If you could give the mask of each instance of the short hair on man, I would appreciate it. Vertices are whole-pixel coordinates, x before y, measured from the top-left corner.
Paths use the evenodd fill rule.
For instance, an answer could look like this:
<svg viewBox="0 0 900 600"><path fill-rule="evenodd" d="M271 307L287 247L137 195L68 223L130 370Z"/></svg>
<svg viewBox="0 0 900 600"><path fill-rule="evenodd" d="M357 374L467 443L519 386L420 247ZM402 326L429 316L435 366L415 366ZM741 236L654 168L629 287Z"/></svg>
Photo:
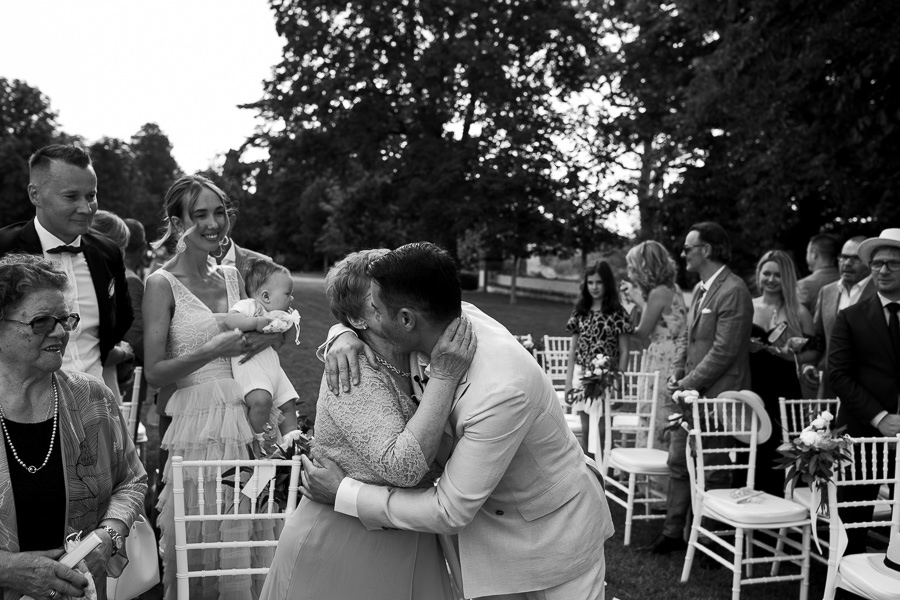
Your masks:
<svg viewBox="0 0 900 600"><path fill-rule="evenodd" d="M731 246L729 237L726 231L722 226L715 222L709 221L696 223L690 227L689 231L697 231L701 242L710 246L710 251L709 260L723 264L727 264L731 259Z"/></svg>
<svg viewBox="0 0 900 600"><path fill-rule="evenodd" d="M822 233L814 235L810 238L809 243L821 257L831 262L835 261L839 253L839 241L834 235L826 233Z"/></svg>
<svg viewBox="0 0 900 600"><path fill-rule="evenodd" d="M52 144L43 147L34 152L29 159L29 172L32 179L36 172L48 170L52 161L58 161L84 169L92 165L90 155L87 150L79 146L71 144Z"/></svg>
<svg viewBox="0 0 900 600"><path fill-rule="evenodd" d="M401 246L371 263L368 268L369 276L379 284L383 301L394 317L401 308L408 307L423 312L429 320L435 323L445 323L459 316L461 311L461 291L457 266L453 258L444 250L431 242L417 242Z"/></svg>

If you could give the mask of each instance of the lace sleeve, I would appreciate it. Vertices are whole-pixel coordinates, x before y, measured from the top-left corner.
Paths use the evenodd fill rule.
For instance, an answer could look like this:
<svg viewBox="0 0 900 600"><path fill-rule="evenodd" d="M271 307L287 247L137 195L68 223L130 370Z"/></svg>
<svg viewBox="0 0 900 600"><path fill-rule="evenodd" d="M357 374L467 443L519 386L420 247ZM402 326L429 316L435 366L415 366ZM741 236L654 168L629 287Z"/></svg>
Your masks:
<svg viewBox="0 0 900 600"><path fill-rule="evenodd" d="M417 440L405 427L413 411L404 411L399 392L391 384L386 375L378 372L361 360L361 380L359 385L337 397L327 391L324 399L326 409L343 439L336 451L337 455L347 459L346 470L350 476L355 466L363 472L368 471L388 484L403 487L413 487L428 473L429 467Z"/></svg>

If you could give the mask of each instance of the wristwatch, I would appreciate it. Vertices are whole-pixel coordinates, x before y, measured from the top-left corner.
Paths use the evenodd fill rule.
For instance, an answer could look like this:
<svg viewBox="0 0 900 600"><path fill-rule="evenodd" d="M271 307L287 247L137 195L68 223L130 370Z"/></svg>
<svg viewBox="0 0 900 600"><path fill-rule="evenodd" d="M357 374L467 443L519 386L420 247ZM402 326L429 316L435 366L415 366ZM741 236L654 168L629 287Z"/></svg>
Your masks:
<svg viewBox="0 0 900 600"><path fill-rule="evenodd" d="M123 545L124 541L123 537L113 528L109 526L100 526L99 529L105 530L110 536L112 543L113 548L111 554L113 556L118 553L121 549Z"/></svg>

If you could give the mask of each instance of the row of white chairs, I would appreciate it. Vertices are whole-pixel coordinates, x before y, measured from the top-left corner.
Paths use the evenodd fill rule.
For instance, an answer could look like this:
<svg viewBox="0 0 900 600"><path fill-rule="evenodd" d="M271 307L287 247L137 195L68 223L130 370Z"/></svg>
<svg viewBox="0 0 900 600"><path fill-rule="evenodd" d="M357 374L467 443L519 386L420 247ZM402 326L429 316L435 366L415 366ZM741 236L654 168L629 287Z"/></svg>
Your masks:
<svg viewBox="0 0 900 600"><path fill-rule="evenodd" d="M814 558L829 565L825 599L832 599L835 587L843 587L872 600L898 598L900 586L893 592L878 591L876 578L867 567L874 558L864 555L842 556L843 546L822 542L824 556L810 550L811 525L828 525L828 539L835 540L847 529L889 526L892 533L900 531L900 459L897 452L897 438L861 438L852 440L852 455L864 457L860 467L855 460L842 467L827 490L829 510L811 514L808 488L787 489L784 498L752 491L755 483L756 439L762 424L757 415L740 399L727 397L727 393L718 398L700 399L692 405L690 443L686 449L693 494L693 521L681 580L687 582L696 551L703 552L732 571L732 599L738 600L742 584L800 580L800 600L807 598L810 558ZM604 411L605 436L601 464L605 476L607 498L625 508L624 544L629 545L633 520L665 518L661 511L651 510L666 501L653 486L653 479L667 474L667 452L654 448L656 397L658 374L651 372L625 372L620 386L606 397ZM796 437L823 409L837 414L839 400L780 399L779 404L782 441L787 442ZM877 499L866 503L875 508L872 521L840 523L837 509L854 504L838 501L840 486L881 485L882 491ZM707 486L710 472L727 471L731 479L746 479L746 486L714 489ZM763 564L771 565L768 575L754 577L753 568ZM796 564L796 572L785 575L779 573L782 562ZM726 528L715 530L708 527L710 521ZM713 549L727 550L730 561ZM871 462L876 456L881 463L877 470Z"/></svg>

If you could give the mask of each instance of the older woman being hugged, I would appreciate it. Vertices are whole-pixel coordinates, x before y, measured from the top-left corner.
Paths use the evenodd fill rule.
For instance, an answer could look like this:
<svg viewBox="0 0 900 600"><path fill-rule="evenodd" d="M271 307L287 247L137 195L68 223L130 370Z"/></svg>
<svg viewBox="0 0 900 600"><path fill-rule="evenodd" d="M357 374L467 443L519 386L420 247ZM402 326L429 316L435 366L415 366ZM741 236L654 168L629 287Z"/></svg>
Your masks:
<svg viewBox="0 0 900 600"><path fill-rule="evenodd" d="M413 373L418 381L418 358L393 346L385 337L371 298L368 265L389 251L367 250L348 255L328 272L325 286L332 314L359 336L372 350L372 362L361 361L359 384L337 396L329 390L327 378L323 376L318 403L313 459L318 462L328 460L338 463L349 477L368 483L406 487L430 487L441 472L436 459L458 382L467 372L477 346L470 323L464 319L454 321L439 339L430 358L430 380L420 398L415 396ZM338 512L330 506L303 499L281 535L276 554L263 591L262 600L341 600L360 597L370 600L449 600L453 598L447 569L438 539L434 534L395 530L369 530L357 519Z"/></svg>
<svg viewBox="0 0 900 600"><path fill-rule="evenodd" d="M229 229L227 197L216 185L203 176L183 176L170 187L164 200L168 226L157 247L173 237L178 239L175 256L147 278L143 303L145 375L149 384L162 388L174 384L177 388L165 408L172 421L160 444L171 456L181 455L187 460L248 458L247 446L254 438L242 401L244 394L232 373L230 357L248 356L283 340L279 334L245 333L225 329L215 315L228 312L229 307L245 295L240 277L236 268L216 265L209 254L218 250ZM230 541L274 538L273 524L260 521L229 521L221 525L210 523L188 523L188 542ZM245 600L257 597L263 577L228 576L191 580L191 598L205 598ZM189 553L190 569L268 567L274 553L273 548L256 548L250 556L226 549ZM175 597L174 508L169 484L159 496L159 524L162 534L165 598ZM186 469L185 494L188 512L197 513L198 495L196 469ZM205 492L206 513L215 513L215 482L207 480ZM171 461L167 461L163 478L168 481L171 474Z"/></svg>
<svg viewBox="0 0 900 600"><path fill-rule="evenodd" d="M28 595L38 600L65 596L82 597L88 580L82 575L58 562L67 536L79 532L84 536L95 531L102 541L85 559L101 599L106 597L106 575L118 576L127 560L118 552L144 502L146 475L118 411L116 399L101 381L89 375L60 371L70 332L78 325L79 315L71 313L66 298L68 283L65 273L41 257L24 254L11 254L0 260L0 438L0 585L4 599Z"/></svg>

